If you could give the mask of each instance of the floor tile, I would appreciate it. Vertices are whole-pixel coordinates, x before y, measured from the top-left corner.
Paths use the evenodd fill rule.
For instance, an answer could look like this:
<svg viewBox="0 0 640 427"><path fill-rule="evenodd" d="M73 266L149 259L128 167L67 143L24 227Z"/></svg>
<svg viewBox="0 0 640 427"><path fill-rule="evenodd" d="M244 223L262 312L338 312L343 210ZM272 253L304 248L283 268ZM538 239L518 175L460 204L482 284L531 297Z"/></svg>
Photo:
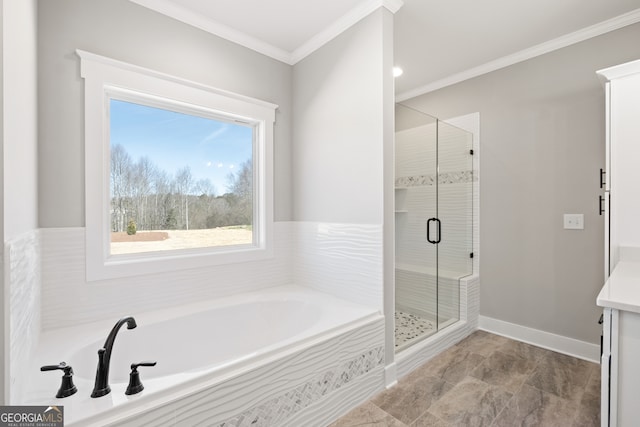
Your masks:
<svg viewBox="0 0 640 427"><path fill-rule="evenodd" d="M397 386L383 392L334 423L330 427L462 427L477 426L582 427L599 426L600 414L600 366L595 364L481 331L477 331L466 339L427 362L399 381Z"/></svg>
<svg viewBox="0 0 640 427"><path fill-rule="evenodd" d="M478 330L457 344L456 347L465 349L466 350L486 357L492 353L499 347L509 342L509 339L501 336Z"/></svg>
<svg viewBox="0 0 640 427"><path fill-rule="evenodd" d="M356 408L329 426L330 427L407 427L406 425L370 402L368 402Z"/></svg>
<svg viewBox="0 0 640 427"><path fill-rule="evenodd" d="M426 412L410 425L410 427L456 427L438 418L432 414L428 412Z"/></svg>
<svg viewBox="0 0 640 427"><path fill-rule="evenodd" d="M377 395L372 401L376 405L404 423L409 424L415 420L429 408L433 402L437 400L449 390L453 387L440 378L415 375L410 375L400 381L396 386Z"/></svg>
<svg viewBox="0 0 640 427"><path fill-rule="evenodd" d="M570 399L577 403L581 399L588 381L592 368L592 363L565 355L553 352L542 358L531 376L527 381L528 384L540 390L548 392L565 399Z"/></svg>
<svg viewBox="0 0 640 427"><path fill-rule="evenodd" d="M507 406L498 416L495 420L492 426L499 427L528 426L561 427L566 427L571 426L577 413L578 405L570 400L563 399L553 394L539 390L528 385L524 385L519 393L516 394L509 402Z"/></svg>
<svg viewBox="0 0 640 427"><path fill-rule="evenodd" d="M470 375L489 384L500 386L512 393L518 392L521 387L535 368L536 364L533 360L510 354L506 354L499 351L495 351L482 362Z"/></svg>
<svg viewBox="0 0 640 427"><path fill-rule="evenodd" d="M528 344L518 341L513 340L509 340L497 349L504 353L522 357L536 362L553 352L550 350L545 349Z"/></svg>
<svg viewBox="0 0 640 427"><path fill-rule="evenodd" d="M577 415L573 423L573 427L596 427L600 426L600 394L585 393L582 398L579 406Z"/></svg>
<svg viewBox="0 0 640 427"><path fill-rule="evenodd" d="M591 373L584 393L596 394L594 395L600 396L601 392L601 365L593 363L591 367Z"/></svg>
<svg viewBox="0 0 640 427"><path fill-rule="evenodd" d="M480 426L488 426L506 405L512 395L500 387L491 385L472 377L466 377L451 390L431 406L429 412L442 420L455 426L475 427Z"/></svg>
<svg viewBox="0 0 640 427"><path fill-rule="evenodd" d="M416 374L440 378L452 384L456 384L464 378L484 360L484 357L460 347L455 346L435 357L426 364L416 370Z"/></svg>

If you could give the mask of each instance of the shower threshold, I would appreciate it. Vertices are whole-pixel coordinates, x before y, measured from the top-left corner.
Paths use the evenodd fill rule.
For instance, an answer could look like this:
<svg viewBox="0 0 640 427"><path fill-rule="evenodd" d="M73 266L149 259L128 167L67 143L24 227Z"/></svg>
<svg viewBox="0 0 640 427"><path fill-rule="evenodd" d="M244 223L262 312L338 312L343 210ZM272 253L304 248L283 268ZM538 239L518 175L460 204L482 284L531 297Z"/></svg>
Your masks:
<svg viewBox="0 0 640 427"><path fill-rule="evenodd" d="M404 350L432 335L439 331L434 319L412 313L406 312L396 307L395 316L395 349L396 353ZM458 319L454 318L440 321L439 329L441 330L457 321Z"/></svg>

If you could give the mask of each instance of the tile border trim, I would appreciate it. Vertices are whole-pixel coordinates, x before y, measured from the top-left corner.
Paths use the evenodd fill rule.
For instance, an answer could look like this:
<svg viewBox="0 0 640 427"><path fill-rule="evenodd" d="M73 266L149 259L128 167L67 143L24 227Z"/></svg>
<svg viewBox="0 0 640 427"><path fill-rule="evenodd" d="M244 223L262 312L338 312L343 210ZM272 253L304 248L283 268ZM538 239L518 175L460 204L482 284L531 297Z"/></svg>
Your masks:
<svg viewBox="0 0 640 427"><path fill-rule="evenodd" d="M293 389L274 397L266 402L248 409L222 422L215 422L218 427L237 427L259 425L279 425L292 416L363 375L384 364L384 346L378 346L357 356L335 368L316 375L311 379Z"/></svg>
<svg viewBox="0 0 640 427"><path fill-rule="evenodd" d="M395 180L395 184L396 188L404 188L422 186L432 186L436 184L436 177L438 177L438 184L445 184L468 183L477 181L477 176L470 169L465 171L460 171L448 172L437 174L420 175L397 177Z"/></svg>

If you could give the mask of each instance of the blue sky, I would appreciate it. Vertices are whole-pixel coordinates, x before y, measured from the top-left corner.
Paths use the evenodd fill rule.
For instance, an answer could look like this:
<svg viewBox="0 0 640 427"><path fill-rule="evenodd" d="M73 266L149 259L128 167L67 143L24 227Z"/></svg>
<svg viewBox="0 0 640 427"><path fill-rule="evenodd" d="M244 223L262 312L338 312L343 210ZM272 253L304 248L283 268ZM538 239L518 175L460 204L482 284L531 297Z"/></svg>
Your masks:
<svg viewBox="0 0 640 427"><path fill-rule="evenodd" d="M226 192L227 174L236 171L239 165L252 156L252 127L222 122L209 119L112 99L110 105L110 141L112 145L121 144L135 162L145 155L158 167L173 176L177 170L189 165L194 181L209 179L215 187L217 195Z"/></svg>

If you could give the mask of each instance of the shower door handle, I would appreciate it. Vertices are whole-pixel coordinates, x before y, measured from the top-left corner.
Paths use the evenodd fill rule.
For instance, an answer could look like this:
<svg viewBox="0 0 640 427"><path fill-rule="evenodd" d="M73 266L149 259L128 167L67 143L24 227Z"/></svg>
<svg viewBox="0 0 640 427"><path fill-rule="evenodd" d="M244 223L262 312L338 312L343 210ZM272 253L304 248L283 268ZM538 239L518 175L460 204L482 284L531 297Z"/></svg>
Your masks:
<svg viewBox="0 0 640 427"><path fill-rule="evenodd" d="M431 240L430 236L431 232L430 226L432 221L436 221L436 218L431 218L427 220L427 222L426 239L429 243L434 244L436 243L435 240Z"/></svg>
<svg viewBox="0 0 640 427"><path fill-rule="evenodd" d="M436 244L440 243L441 239L441 223L439 219L437 218L430 218L427 222L427 234L426 238L429 243ZM430 236L431 232L430 226L432 221L436 223L437 227L436 232L437 230L437 237L435 240L431 240Z"/></svg>
<svg viewBox="0 0 640 427"><path fill-rule="evenodd" d="M439 244L441 241L441 221L437 218L436 217L437 225L437 239L435 243Z"/></svg>

